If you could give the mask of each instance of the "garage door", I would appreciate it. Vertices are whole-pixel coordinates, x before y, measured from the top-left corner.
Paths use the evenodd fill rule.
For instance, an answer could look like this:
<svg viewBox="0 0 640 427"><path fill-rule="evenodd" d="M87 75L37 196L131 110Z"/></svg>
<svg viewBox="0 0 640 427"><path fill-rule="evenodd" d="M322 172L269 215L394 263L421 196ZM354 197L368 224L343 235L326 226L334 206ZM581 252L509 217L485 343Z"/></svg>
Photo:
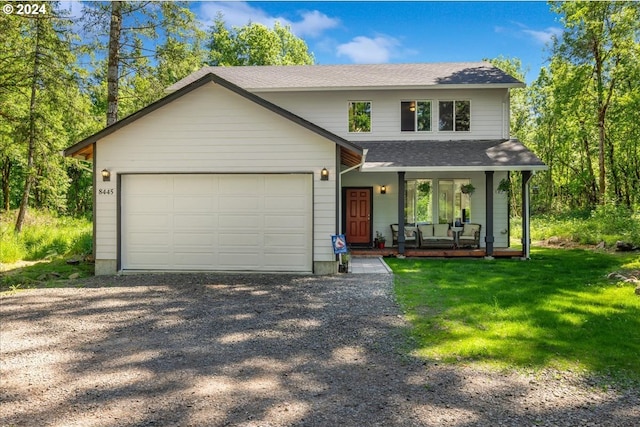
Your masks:
<svg viewBox="0 0 640 427"><path fill-rule="evenodd" d="M312 176L300 174L290 175L219 175L199 174L195 175L123 175L121 185L121 266L123 270L231 270L312 272Z"/></svg>

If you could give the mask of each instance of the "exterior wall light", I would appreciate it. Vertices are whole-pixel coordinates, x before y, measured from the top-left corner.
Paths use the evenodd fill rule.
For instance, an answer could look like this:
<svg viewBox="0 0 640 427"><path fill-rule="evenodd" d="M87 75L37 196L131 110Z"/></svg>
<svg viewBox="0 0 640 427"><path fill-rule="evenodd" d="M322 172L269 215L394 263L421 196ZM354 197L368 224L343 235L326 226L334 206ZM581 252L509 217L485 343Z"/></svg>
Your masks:
<svg viewBox="0 0 640 427"><path fill-rule="evenodd" d="M321 171L320 176L322 181L328 181L329 179L329 171L325 168L324 167Z"/></svg>
<svg viewBox="0 0 640 427"><path fill-rule="evenodd" d="M102 170L101 173L103 181L106 182L110 181L111 174L109 170L105 168L105 169Z"/></svg>
<svg viewBox="0 0 640 427"><path fill-rule="evenodd" d="M386 194L387 189L385 184L380 187L380 194Z"/></svg>

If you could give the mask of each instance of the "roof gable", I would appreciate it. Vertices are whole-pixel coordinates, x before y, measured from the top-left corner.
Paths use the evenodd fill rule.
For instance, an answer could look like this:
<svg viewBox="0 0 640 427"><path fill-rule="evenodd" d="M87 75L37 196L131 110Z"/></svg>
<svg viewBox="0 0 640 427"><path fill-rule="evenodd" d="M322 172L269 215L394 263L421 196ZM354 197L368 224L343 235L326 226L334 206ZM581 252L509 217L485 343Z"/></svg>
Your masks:
<svg viewBox="0 0 640 427"><path fill-rule="evenodd" d="M69 156L81 155L89 160L93 155L93 144L99 140L111 134L194 90L206 84L213 82L295 123L335 143L359 157L363 156L363 149L357 145L350 142L264 99L210 72L208 72L186 85L144 108L126 117L64 150L62 155Z"/></svg>

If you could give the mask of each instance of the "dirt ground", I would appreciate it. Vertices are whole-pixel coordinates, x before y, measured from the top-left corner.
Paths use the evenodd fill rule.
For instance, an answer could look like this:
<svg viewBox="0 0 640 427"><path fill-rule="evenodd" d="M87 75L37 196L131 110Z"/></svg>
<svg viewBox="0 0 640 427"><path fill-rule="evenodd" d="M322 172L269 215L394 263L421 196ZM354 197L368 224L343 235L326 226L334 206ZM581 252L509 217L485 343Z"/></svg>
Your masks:
<svg viewBox="0 0 640 427"><path fill-rule="evenodd" d="M466 366L437 366L411 357L406 323L392 297L391 275L342 275L329 277L286 275L171 274L88 278L73 282L66 288L19 291L0 295L0 426L458 426L640 426L640 393L636 390L610 388L571 372L546 372L534 374L492 372Z"/></svg>

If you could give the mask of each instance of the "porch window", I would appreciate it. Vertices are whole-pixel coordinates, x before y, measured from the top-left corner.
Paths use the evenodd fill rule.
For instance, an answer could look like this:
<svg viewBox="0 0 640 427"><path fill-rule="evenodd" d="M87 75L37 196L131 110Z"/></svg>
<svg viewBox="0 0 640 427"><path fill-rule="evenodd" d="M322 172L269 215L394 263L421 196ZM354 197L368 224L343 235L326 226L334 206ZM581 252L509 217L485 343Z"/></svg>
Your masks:
<svg viewBox="0 0 640 427"><path fill-rule="evenodd" d="M348 129L350 133L371 132L371 101L351 101L348 106L349 110L348 115Z"/></svg>
<svg viewBox="0 0 640 427"><path fill-rule="evenodd" d="M470 101L439 101L438 106L438 129L441 131L455 131L457 132L470 131Z"/></svg>
<svg viewBox="0 0 640 427"><path fill-rule="evenodd" d="M433 211L432 196L432 180L428 179L420 179L416 180L407 180L405 184L405 222L414 224L419 223L433 222L432 211Z"/></svg>
<svg viewBox="0 0 640 427"><path fill-rule="evenodd" d="M406 224L429 223L434 223L434 214L437 214L437 222L453 224L457 221L468 222L471 217L471 198L469 194L462 193L461 186L471 183L469 179L441 179L437 180L425 179L416 179L405 181L405 220Z"/></svg>
<svg viewBox="0 0 640 427"><path fill-rule="evenodd" d="M401 131L406 132L416 132L414 131L422 132L431 131L431 101L401 101Z"/></svg>
<svg viewBox="0 0 640 427"><path fill-rule="evenodd" d="M464 222L470 219L471 211L471 204L470 195L462 193L461 186L471 182L467 179L456 179L446 180L442 179L438 181L438 223L454 223L458 221Z"/></svg>

